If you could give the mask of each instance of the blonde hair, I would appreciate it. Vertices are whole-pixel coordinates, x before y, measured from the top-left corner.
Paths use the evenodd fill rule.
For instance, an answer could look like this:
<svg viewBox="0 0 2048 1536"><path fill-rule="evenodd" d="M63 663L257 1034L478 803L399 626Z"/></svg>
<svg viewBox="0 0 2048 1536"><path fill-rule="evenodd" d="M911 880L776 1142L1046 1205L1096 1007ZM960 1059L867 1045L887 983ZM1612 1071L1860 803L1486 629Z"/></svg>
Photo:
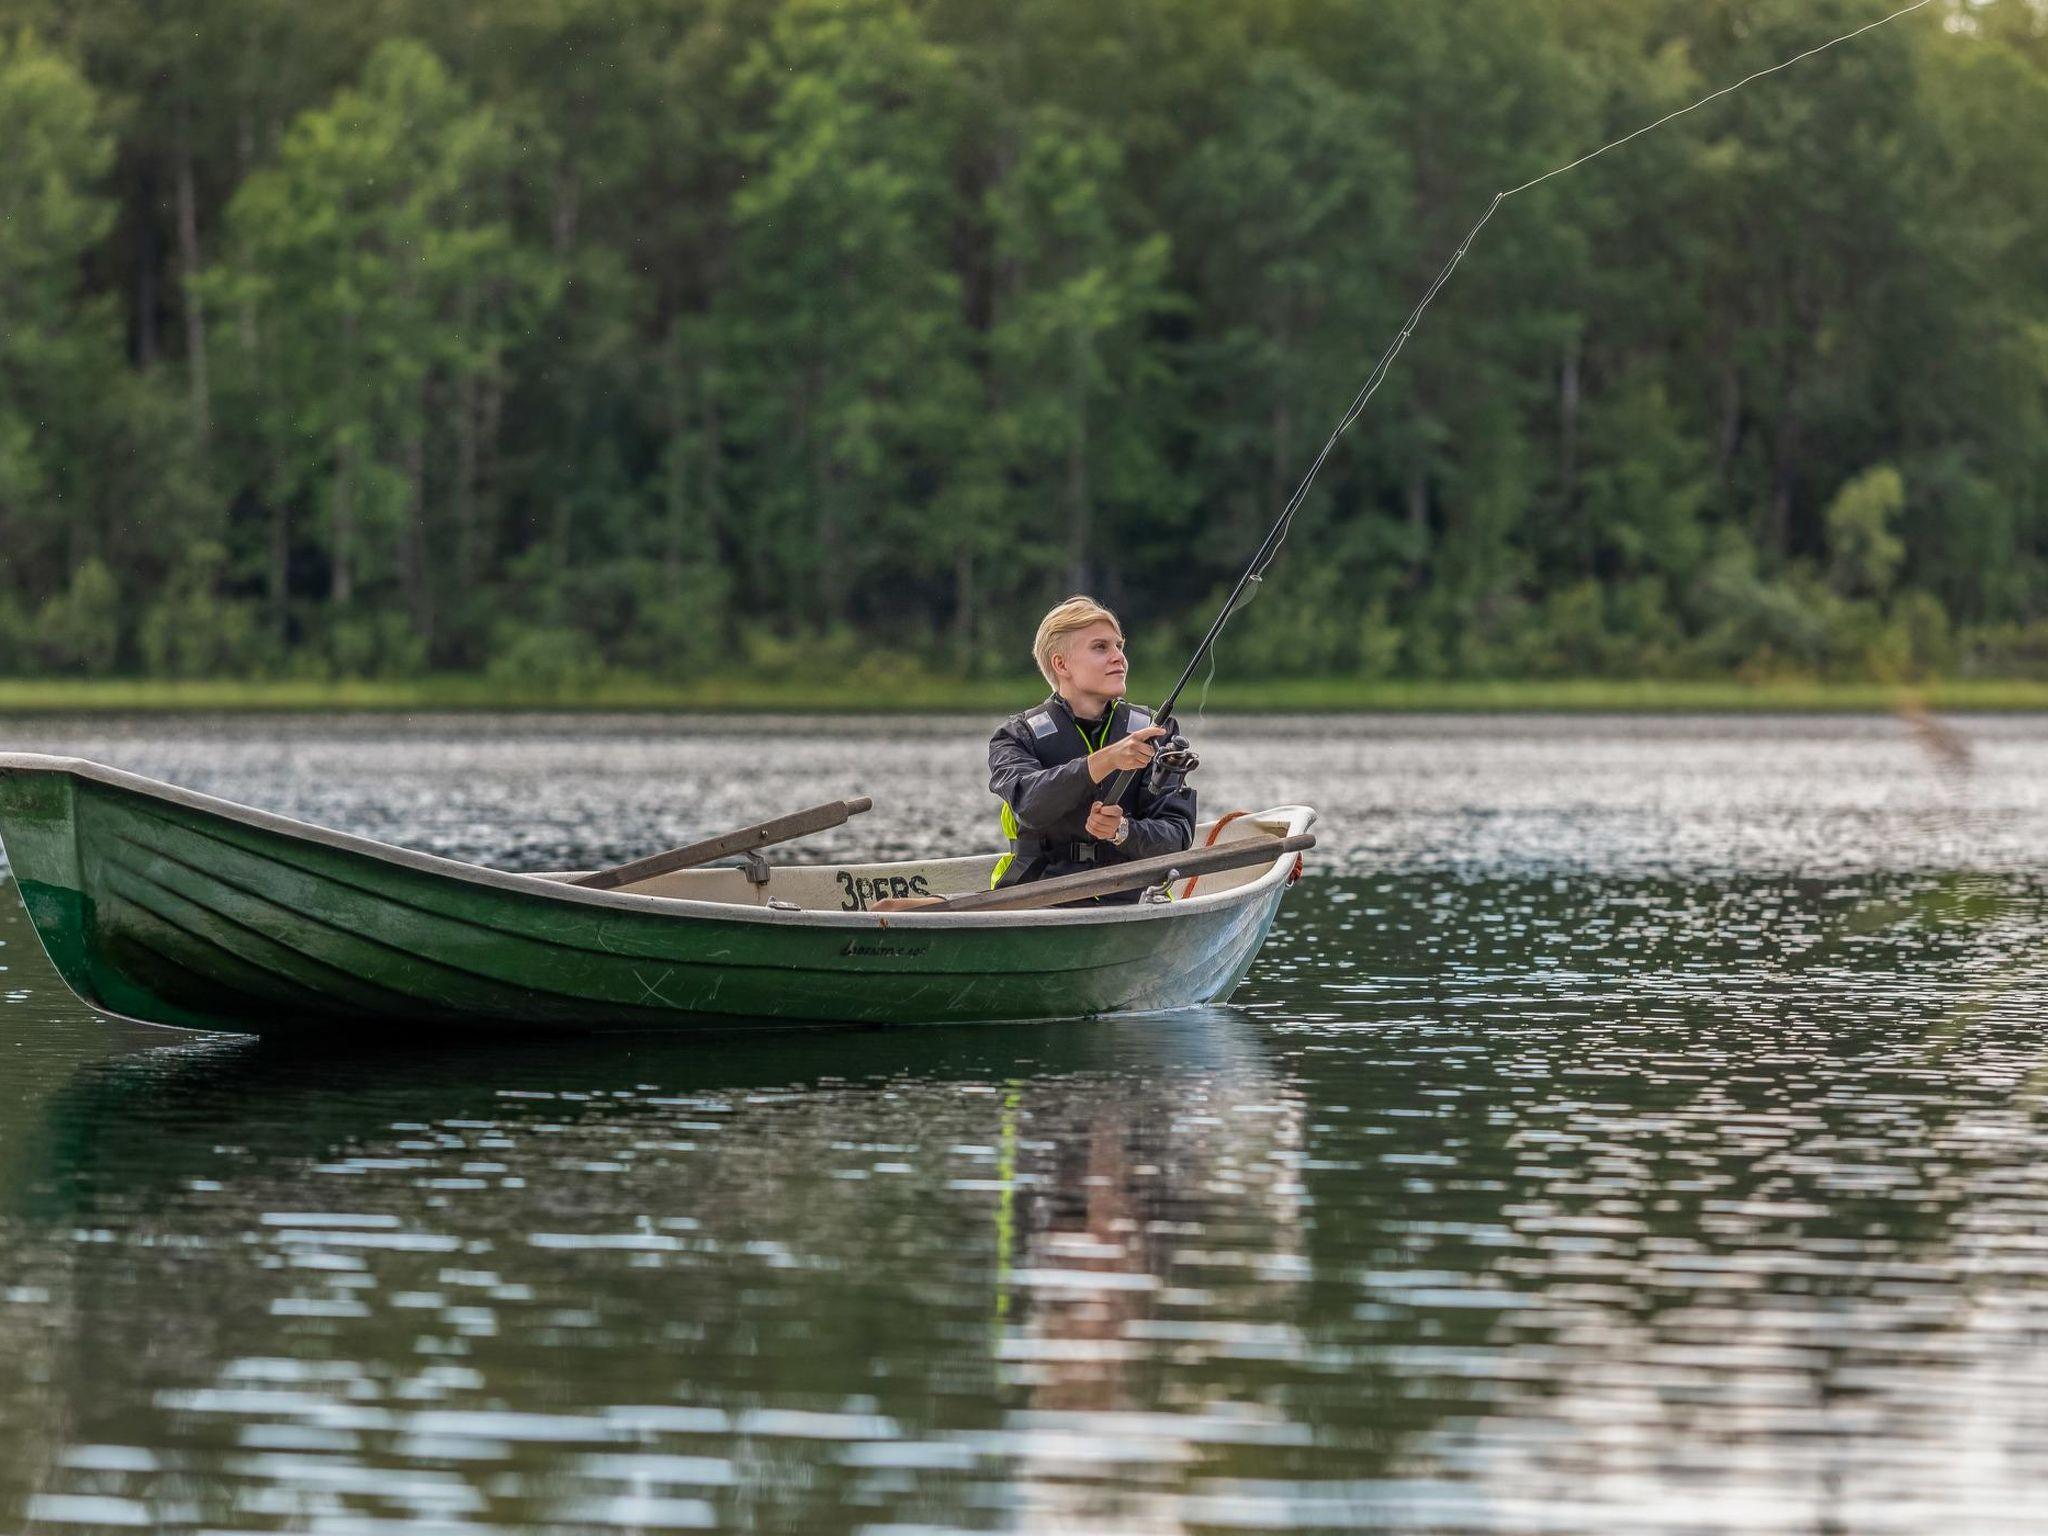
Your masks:
<svg viewBox="0 0 2048 1536"><path fill-rule="evenodd" d="M1095 624L1106 621L1116 629L1119 639L1123 637L1120 623L1114 614L1091 597L1074 594L1047 612L1038 627L1033 645L1033 653L1039 669L1050 686L1058 686L1052 667L1052 656L1062 653L1063 642L1072 635Z"/></svg>

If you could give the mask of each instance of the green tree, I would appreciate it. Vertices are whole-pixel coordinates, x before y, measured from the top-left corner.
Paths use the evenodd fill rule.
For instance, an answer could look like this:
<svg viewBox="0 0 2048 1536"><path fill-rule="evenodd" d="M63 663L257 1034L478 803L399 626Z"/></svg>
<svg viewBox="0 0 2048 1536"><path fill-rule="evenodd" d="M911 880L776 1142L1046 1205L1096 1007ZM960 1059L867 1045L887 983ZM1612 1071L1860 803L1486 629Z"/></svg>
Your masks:
<svg viewBox="0 0 2048 1536"><path fill-rule="evenodd" d="M549 273L519 245L504 208L505 180L515 143L495 113L475 106L430 51L401 39L374 54L359 85L293 123L275 167L250 176L229 209L232 256L199 290L252 317L238 352L240 399L259 419L275 477L270 494L304 495L324 510L332 608L346 612L366 585L379 597L395 588L418 638L431 654L447 568L473 570L476 529L458 520L452 530L428 490L431 454L453 447L458 508L472 504L475 458L465 446L478 425L467 411L448 412L466 382L499 367L509 334L530 325L551 294Z"/></svg>
<svg viewBox="0 0 2048 1536"><path fill-rule="evenodd" d="M89 557L74 573L67 589L49 599L43 606L34 625L38 645L47 664L58 671L100 676L111 670L117 660L121 638L121 596L115 576L103 561Z"/></svg>
<svg viewBox="0 0 2048 1536"><path fill-rule="evenodd" d="M743 482L756 521L748 585L793 616L809 614L827 628L850 620L857 592L877 599L876 613L901 611L883 595L911 565L922 528L910 513L921 482L944 475L943 458L957 443L953 405L969 388L957 280L947 262L947 233L955 209L949 162L953 58L921 32L915 11L902 0L797 0L781 10L743 70L744 88L761 99L761 126L742 139L749 175L733 199L735 263L716 310L740 405L731 430L752 471Z"/></svg>
<svg viewBox="0 0 2048 1536"><path fill-rule="evenodd" d="M1827 507L1825 518L1831 580L1844 595L1883 598L1889 595L1906 550L1895 526L1906 503L1906 485L1896 468L1883 465L1867 470L1844 485Z"/></svg>
<svg viewBox="0 0 2048 1536"><path fill-rule="evenodd" d="M1006 451L1008 480L1017 493L1022 553L1036 544L1057 549L1062 586L1088 590L1147 525L1179 521L1175 487L1154 426L1169 376L1155 323L1174 303L1166 284L1171 245L1164 233L1127 230L1116 215L1122 158L1114 142L1055 111L1046 111L1027 123L1014 170L989 198L997 259L1009 275L988 339L999 413L991 423Z"/></svg>
<svg viewBox="0 0 2048 1536"><path fill-rule="evenodd" d="M32 590L45 590L93 551L93 529L82 507L65 504L64 450L88 432L98 402L95 379L116 367L109 304L81 290L80 271L85 255L111 228L116 209L97 184L113 163L114 145L91 86L67 61L24 34L0 39L0 119L8 124L8 151L0 157L0 397L0 537L8 552L4 574Z"/></svg>
<svg viewBox="0 0 2048 1536"><path fill-rule="evenodd" d="M163 592L146 612L140 626L139 647L145 666L156 675L190 678L244 676L261 669L267 660L256 603L226 596L224 580L229 560L227 549L213 540L197 541L165 582Z"/></svg>
<svg viewBox="0 0 2048 1536"><path fill-rule="evenodd" d="M1495 194L1884 12L1884 0L1508 0L1365 8L1341 0L519 0L340 0L311 10L279 0L0 0L0 665L395 672L428 665L579 682L602 668L839 667L924 634L958 666L1017 667L1017 637L1062 588L1094 586L1165 651L1193 635L1400 321ZM1765 78L1501 205L1320 478L1262 600L1231 626L1222 669L1450 673L1771 669L1892 676L1935 665L2036 669L2048 648L2048 15L2035 0L1971 0L1908 17Z"/></svg>

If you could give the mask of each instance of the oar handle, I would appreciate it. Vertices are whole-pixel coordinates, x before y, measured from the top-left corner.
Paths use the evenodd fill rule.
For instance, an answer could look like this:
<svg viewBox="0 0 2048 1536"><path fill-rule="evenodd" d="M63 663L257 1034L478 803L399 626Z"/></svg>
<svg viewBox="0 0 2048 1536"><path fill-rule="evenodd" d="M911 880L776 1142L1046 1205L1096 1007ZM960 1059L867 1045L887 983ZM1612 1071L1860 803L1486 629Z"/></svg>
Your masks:
<svg viewBox="0 0 2048 1536"><path fill-rule="evenodd" d="M1041 908L1132 890L1159 883L1163 879L1205 874L1260 864L1315 846L1313 834L1300 833L1278 838L1266 836L1169 854L993 890L970 892L921 909L928 912L981 912Z"/></svg>
<svg viewBox="0 0 2048 1536"><path fill-rule="evenodd" d="M591 889L613 889L721 858L746 853L843 824L853 815L868 811L874 802L863 796L812 807L713 838L578 877L565 883Z"/></svg>

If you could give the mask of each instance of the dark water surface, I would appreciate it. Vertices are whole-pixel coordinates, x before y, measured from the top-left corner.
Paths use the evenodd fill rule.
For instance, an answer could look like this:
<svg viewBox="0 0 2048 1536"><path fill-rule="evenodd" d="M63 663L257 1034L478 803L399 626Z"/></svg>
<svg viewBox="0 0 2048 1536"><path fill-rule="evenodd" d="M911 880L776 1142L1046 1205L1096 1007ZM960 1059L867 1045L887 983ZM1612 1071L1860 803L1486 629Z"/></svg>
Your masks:
<svg viewBox="0 0 2048 1536"><path fill-rule="evenodd" d="M1204 805L1316 804L1323 843L1233 1006L1160 1019L317 1055L101 1023L64 994L0 881L0 1531L790 1531L1946 1532L2048 1530L2047 721L1961 720L1959 742L1883 720L1611 720L1215 720L1202 732ZM990 841L978 721L447 719L0 724L0 750L63 750L408 845L530 869L618 858L842 793L873 793L877 812L815 842L814 853L958 851Z"/></svg>

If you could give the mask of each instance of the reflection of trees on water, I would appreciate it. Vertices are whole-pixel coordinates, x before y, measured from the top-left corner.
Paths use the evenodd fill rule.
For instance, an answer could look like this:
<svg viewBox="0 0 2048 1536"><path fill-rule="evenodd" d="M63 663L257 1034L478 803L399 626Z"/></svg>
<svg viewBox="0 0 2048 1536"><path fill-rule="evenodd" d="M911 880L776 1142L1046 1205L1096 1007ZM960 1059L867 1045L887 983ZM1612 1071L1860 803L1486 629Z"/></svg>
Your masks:
<svg viewBox="0 0 2048 1536"><path fill-rule="evenodd" d="M57 1425L20 1490L127 1498L153 1519L174 1486L196 1518L445 1517L475 1499L474 1518L546 1526L594 1499L703 1500L723 1519L764 1529L842 1530L881 1520L947 1522L994 1505L1052 1526L1083 1509L1097 1528L1172 1528L1174 1503L1207 1474L1245 1474L1307 1438L1269 1400L1301 1283L1300 1102L1264 1065L1248 1021L1223 1009L1190 1018L1027 1029L788 1037L777 1041L527 1046L505 1053L430 1052L348 1061L236 1045L193 1061L135 1060L84 1073L48 1107L30 1171L3 1198L27 1251L63 1257L67 1275L37 1316L54 1345L38 1380L9 1382L6 1399ZM157 1472L65 1466L66 1450L94 1442L147 1448Z"/></svg>
<svg viewBox="0 0 2048 1536"><path fill-rule="evenodd" d="M42 1253L33 1267L23 1263L25 1248L11 1223L0 1217L0 1530L23 1530L25 1505L33 1488L73 1436L72 1403L48 1396L44 1385L61 1375L66 1345L47 1314L51 1298L71 1292L70 1267L59 1254Z"/></svg>
<svg viewBox="0 0 2048 1536"><path fill-rule="evenodd" d="M1614 1523L1595 1490L1647 1496L1696 1478L1730 1500L1780 1498L1788 1522L1927 1498L1926 1467L1961 1468L1985 1446L1955 1409L1964 1382L2009 1394L1992 1416L2012 1428L2044 1368L2014 1369L2014 1319L2044 1317L2037 1212L2048 1207L2039 1022L2048 991L2039 888L2029 879L1918 875L1832 882L1585 880L1343 882L1296 904L1297 997L1312 983L1329 995L1329 1022L1283 1027L1273 1054L1316 1108L1308 1149L1309 1246L1328 1356L1389 1365L1411 1399L1462 1390L1491 1404L1487 1417L1407 1443L1404 1465L1415 1475L1480 1475L1507 1523L1542 1512L1592 1529ZM2008 1441L2004 1471L2041 1470L2040 1453Z"/></svg>
<svg viewBox="0 0 2048 1536"><path fill-rule="evenodd" d="M1308 882L1244 1013L1096 1025L409 1053L352 1061L227 1045L180 1065L172 1052L85 1073L44 1109L41 1138L0 1198L8 1271L52 1278L48 1305L1 1309L0 1372L0 1421L49 1425L11 1489L164 1501L172 1488L218 1524L255 1498L295 1519L447 1517L547 1527L598 1500L697 1501L732 1526L831 1532L877 1523L1168 1530L1241 1522L1457 1527L1474 1506L1505 1524L1535 1488L1590 1529L1617 1524L1599 1494L1707 1475L1697 1455L1729 1453L1711 1487L1762 1489L1809 1513L1895 1489L1857 1446L1959 1459L1959 1390L2014 1396L2035 1382L2025 1349L1985 1350L2040 1323L2024 1246L2040 1148L2037 939L2025 887L1921 877L1845 882ZM148 1447L165 1470L126 1473L58 1464L93 1443ZM1486 1505L1401 1505L1399 1489L1462 1485Z"/></svg>
<svg viewBox="0 0 2048 1536"><path fill-rule="evenodd" d="M21 1514L34 1481L72 1438L74 1403L49 1397L43 1386L59 1376L73 1349L55 1299L73 1294L84 1241L40 1241L36 1224L23 1219L23 1195L42 1172L40 1148L28 1144L20 1120L33 1117L38 1097L73 1070L75 1057L40 1050L35 1035L74 1023L99 1030L85 1006L74 1002L48 967L0 851L0 990L7 993L0 1005L0 1173L0 1530L22 1530Z"/></svg>

